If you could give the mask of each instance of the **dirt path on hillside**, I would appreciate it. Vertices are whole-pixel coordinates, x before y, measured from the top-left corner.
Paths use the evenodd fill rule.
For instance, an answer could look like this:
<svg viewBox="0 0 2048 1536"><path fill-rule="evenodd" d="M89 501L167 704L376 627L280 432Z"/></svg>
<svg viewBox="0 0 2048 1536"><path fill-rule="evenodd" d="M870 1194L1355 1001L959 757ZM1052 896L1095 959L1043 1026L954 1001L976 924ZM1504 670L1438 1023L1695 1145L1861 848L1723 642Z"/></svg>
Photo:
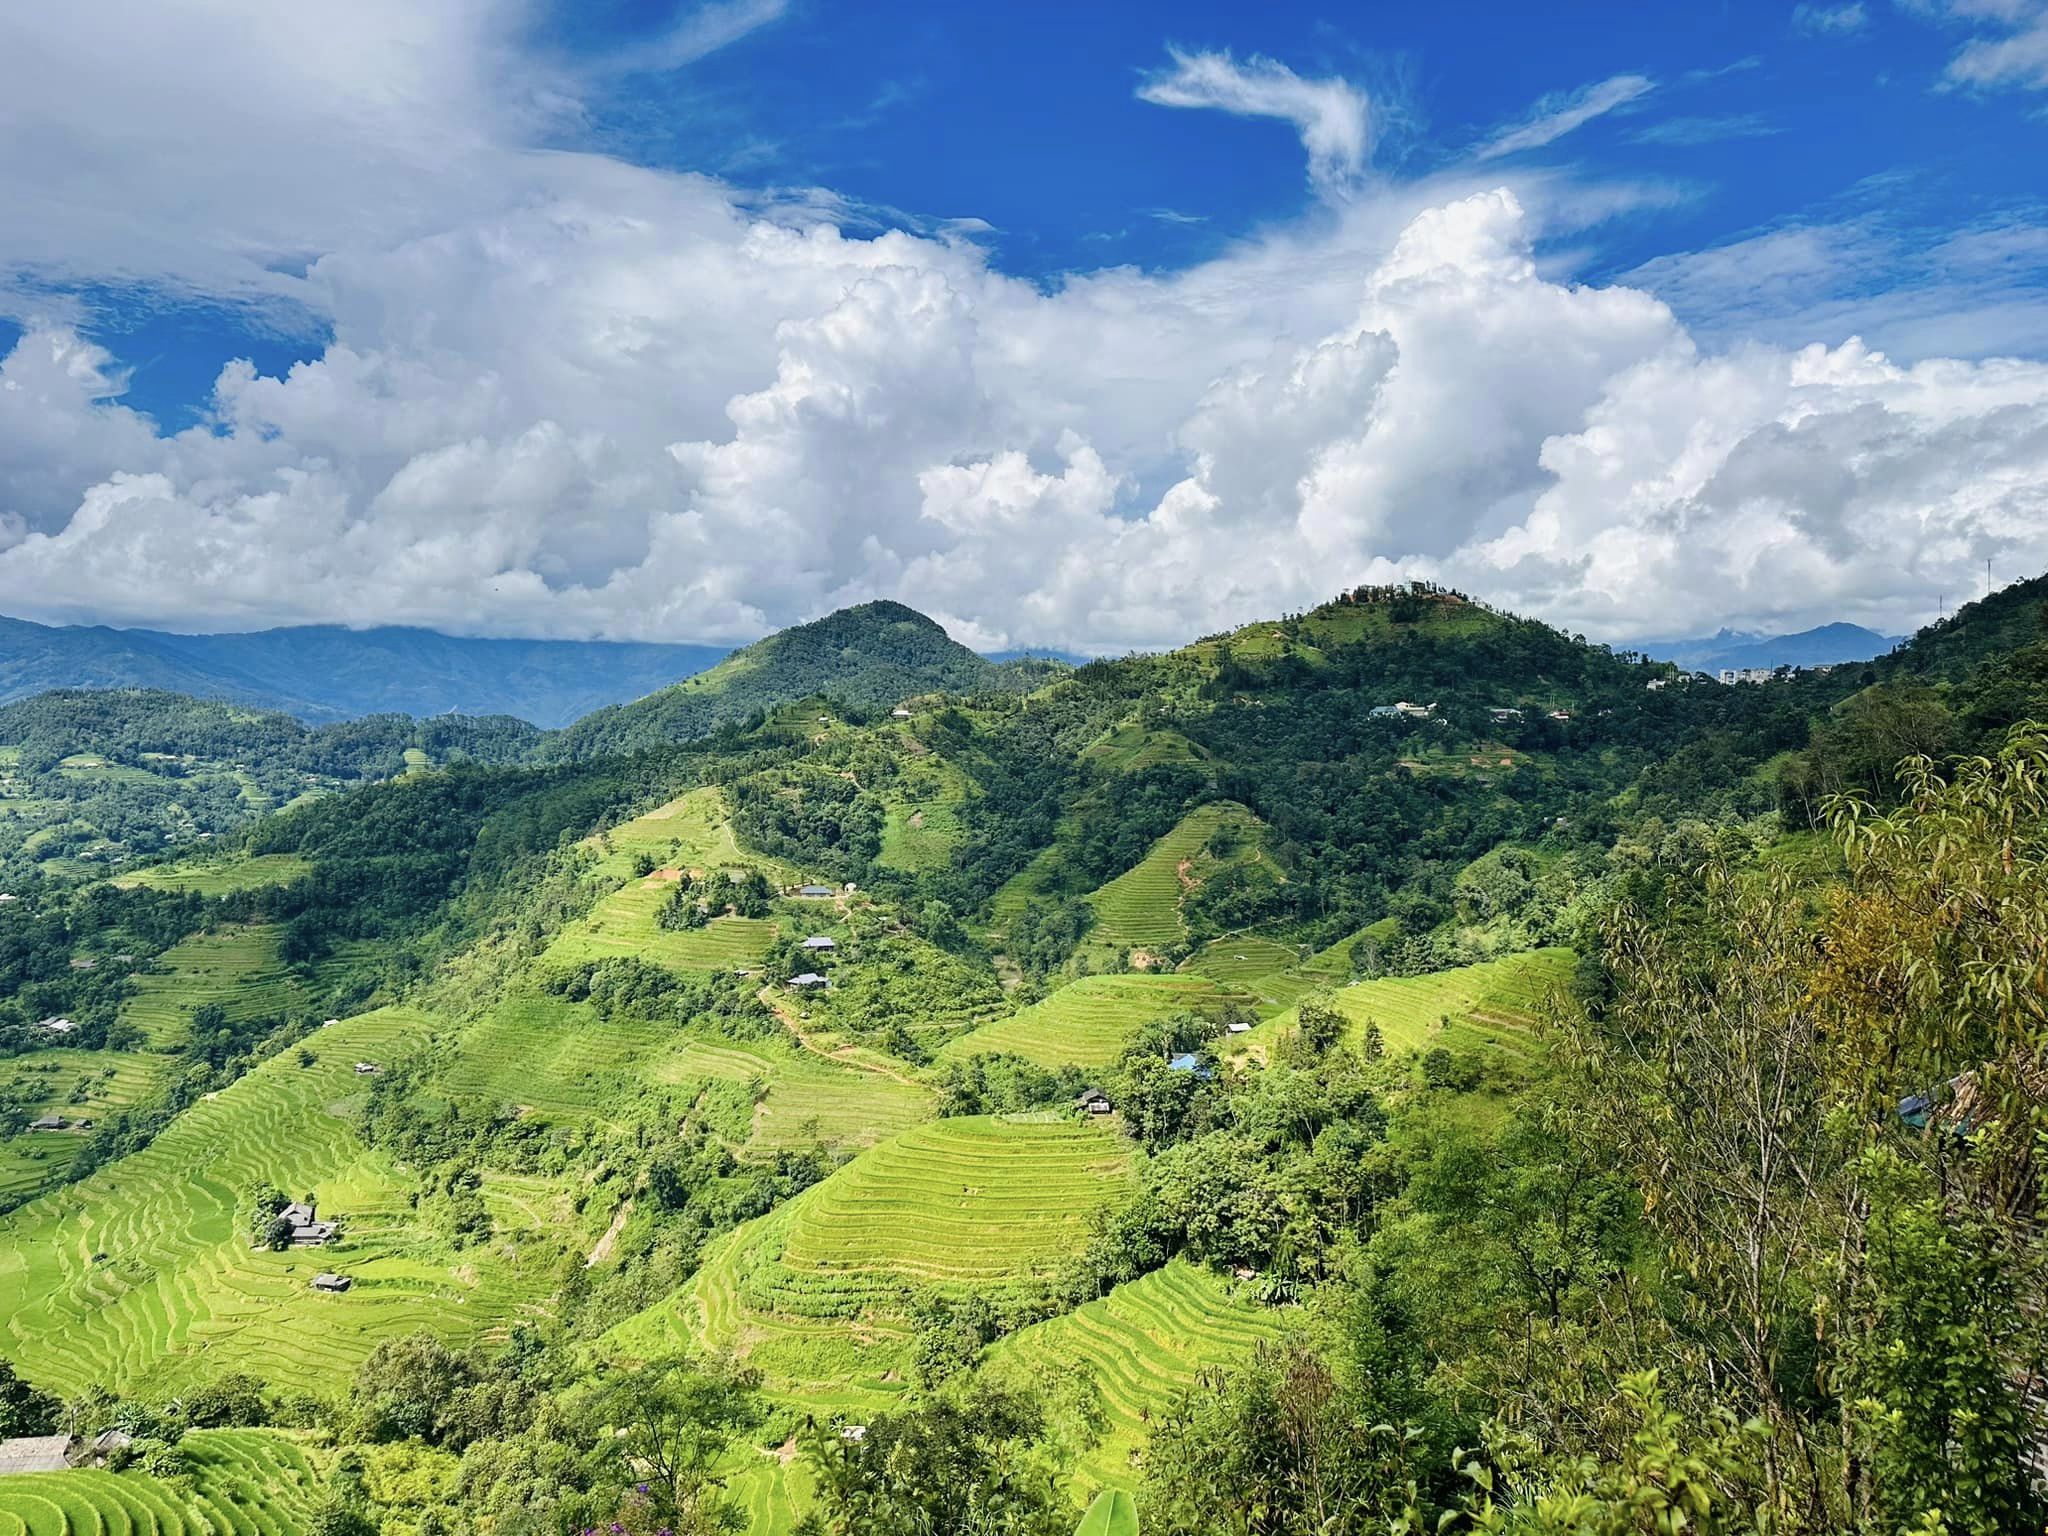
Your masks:
<svg viewBox="0 0 2048 1536"><path fill-rule="evenodd" d="M620 1206L608 1228L594 1246L586 1260L586 1268L594 1267L609 1258L632 1209L633 1201L629 1196Z"/></svg>
<svg viewBox="0 0 2048 1536"><path fill-rule="evenodd" d="M771 987L762 987L759 996L804 1048L822 1058L862 1071L889 1078L907 1086L922 1090L927 1086L913 1078L882 1064L861 1058L853 1045L829 1050L812 1037L797 1014Z"/></svg>

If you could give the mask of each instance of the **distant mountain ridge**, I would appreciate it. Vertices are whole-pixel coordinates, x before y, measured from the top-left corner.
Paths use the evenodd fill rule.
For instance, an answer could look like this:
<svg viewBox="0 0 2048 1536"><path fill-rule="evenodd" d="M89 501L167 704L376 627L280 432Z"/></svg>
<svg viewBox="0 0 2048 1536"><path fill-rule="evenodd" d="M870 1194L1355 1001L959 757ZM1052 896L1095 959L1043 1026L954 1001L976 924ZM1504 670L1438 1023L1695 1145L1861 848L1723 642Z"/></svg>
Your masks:
<svg viewBox="0 0 2048 1536"><path fill-rule="evenodd" d="M1713 672L1725 668L1807 667L1869 660L1890 651L1900 641L1856 624L1837 622L1794 633L1765 635L1723 629L1711 637L1645 641L1636 648L1655 659L1668 661L1690 670Z"/></svg>
<svg viewBox="0 0 2048 1536"><path fill-rule="evenodd" d="M625 642L464 638L419 628L308 626L239 633L196 635L90 626L48 626L0 617L0 705L54 689L139 688L168 691L282 711L313 725L391 712L423 717L446 713L514 716L546 729L563 726L601 707L645 696L714 665L728 653L724 647Z"/></svg>

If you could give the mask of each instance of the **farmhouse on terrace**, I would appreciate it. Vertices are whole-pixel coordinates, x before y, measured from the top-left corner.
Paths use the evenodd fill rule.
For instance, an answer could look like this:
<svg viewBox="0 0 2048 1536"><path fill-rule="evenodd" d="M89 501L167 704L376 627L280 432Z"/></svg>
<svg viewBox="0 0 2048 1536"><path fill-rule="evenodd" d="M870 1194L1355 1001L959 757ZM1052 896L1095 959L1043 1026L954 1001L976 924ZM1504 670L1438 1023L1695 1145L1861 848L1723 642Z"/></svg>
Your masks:
<svg viewBox="0 0 2048 1536"><path fill-rule="evenodd" d="M322 1246L337 1234L339 1222L318 1220L315 1203L310 1200L306 1202L290 1202L279 1210L277 1218L291 1226L290 1245L294 1247Z"/></svg>

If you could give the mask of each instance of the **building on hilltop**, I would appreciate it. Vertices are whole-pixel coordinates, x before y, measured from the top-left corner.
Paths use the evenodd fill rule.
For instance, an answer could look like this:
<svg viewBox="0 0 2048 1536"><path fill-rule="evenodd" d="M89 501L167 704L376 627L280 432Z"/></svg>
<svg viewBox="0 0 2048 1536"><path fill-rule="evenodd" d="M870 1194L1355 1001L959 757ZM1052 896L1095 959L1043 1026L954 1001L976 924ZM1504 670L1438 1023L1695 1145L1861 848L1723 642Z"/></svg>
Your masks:
<svg viewBox="0 0 2048 1536"><path fill-rule="evenodd" d="M1751 667L1749 668L1722 668L1718 674L1718 680L1725 685L1748 684L1761 684L1773 681L1777 674L1776 669L1763 667Z"/></svg>

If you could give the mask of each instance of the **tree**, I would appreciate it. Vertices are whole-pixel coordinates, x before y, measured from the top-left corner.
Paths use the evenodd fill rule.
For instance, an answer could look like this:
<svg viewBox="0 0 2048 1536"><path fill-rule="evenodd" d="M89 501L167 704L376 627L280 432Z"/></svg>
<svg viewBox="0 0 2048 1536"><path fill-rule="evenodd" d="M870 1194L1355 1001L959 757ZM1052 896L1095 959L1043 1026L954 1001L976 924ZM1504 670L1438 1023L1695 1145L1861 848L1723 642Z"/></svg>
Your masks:
<svg viewBox="0 0 2048 1536"><path fill-rule="evenodd" d="M969 1378L964 1386L946 1388L909 1409L873 1419L858 1437L843 1436L830 1426L813 1424L806 1437L806 1454L815 1473L826 1526L839 1536L1071 1536L1074 1519L1059 1490L1059 1480L1042 1447L1048 1424L1036 1397L1025 1392Z"/></svg>
<svg viewBox="0 0 2048 1536"><path fill-rule="evenodd" d="M599 1482L640 1492L648 1500L656 1523L681 1536L725 1530L724 1476L718 1471L737 1435L760 1421L759 1373L723 1358L676 1355L653 1361L636 1370L618 1372L600 1386L588 1405L589 1420L601 1437L591 1470Z"/></svg>
<svg viewBox="0 0 2048 1536"><path fill-rule="evenodd" d="M38 1388L20 1378L11 1362L0 1358L0 1438L45 1435L57 1432L63 1405L57 1397Z"/></svg>

